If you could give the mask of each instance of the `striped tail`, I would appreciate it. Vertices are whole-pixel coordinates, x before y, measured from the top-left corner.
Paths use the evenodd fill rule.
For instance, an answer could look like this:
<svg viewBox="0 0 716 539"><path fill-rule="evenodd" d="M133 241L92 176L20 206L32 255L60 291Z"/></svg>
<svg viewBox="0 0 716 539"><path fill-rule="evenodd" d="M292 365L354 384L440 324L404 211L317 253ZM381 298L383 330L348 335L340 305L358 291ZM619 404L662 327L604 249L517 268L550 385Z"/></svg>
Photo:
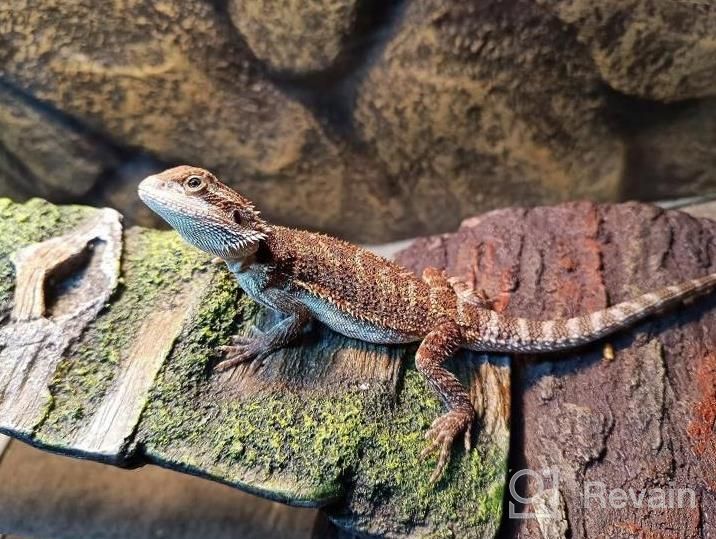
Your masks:
<svg viewBox="0 0 716 539"><path fill-rule="evenodd" d="M716 289L716 273L665 288L593 313L573 318L542 321L511 317L490 310L478 308L467 303L461 305L462 319L469 324L470 329L466 330L467 348L480 351L537 353L561 350L589 343L628 326L637 321L689 299Z"/></svg>

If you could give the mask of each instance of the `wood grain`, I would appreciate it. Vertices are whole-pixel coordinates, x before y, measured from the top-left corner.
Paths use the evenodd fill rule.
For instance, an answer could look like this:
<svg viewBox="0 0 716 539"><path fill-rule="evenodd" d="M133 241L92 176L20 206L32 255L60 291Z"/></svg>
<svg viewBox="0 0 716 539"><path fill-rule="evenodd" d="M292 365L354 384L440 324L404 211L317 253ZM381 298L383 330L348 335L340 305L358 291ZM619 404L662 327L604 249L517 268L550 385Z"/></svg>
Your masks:
<svg viewBox="0 0 716 539"><path fill-rule="evenodd" d="M132 452L126 446L131 442L152 385L183 326L195 313L198 301L209 279L204 276L182 289L165 309L152 313L142 322L128 355L129 360L123 363L116 382L105 396L93 415L69 445L74 453L83 457L120 463Z"/></svg>
<svg viewBox="0 0 716 539"><path fill-rule="evenodd" d="M27 247L14 254L13 261L16 267L17 281L14 306L10 321L0 328L0 430L17 437L30 438L49 401L48 387L58 362L69 345L80 337L84 329L104 306L117 286L121 251L121 232L120 215L113 209L98 210L93 218L69 234ZM51 277L57 278L56 286L64 289L60 300L50 304L49 290ZM78 280L73 278L72 271L82 276Z"/></svg>

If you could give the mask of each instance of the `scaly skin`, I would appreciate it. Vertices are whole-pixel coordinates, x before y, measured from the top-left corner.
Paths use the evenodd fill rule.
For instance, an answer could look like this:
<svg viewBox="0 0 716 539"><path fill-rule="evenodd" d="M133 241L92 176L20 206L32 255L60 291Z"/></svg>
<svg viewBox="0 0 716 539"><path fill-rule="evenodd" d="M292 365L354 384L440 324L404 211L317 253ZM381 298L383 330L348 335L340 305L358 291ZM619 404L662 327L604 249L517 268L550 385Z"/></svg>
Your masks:
<svg viewBox="0 0 716 539"><path fill-rule="evenodd" d="M250 337L234 336L231 345L222 348L227 357L215 367L221 371L248 361L262 359L299 336L304 326L313 318L344 335L374 343L389 344L421 342L415 357L417 368L448 409L426 432L428 444L422 455L438 452L438 462L430 481L435 482L442 476L454 441L462 435L466 450L470 450L474 410L465 388L443 365L460 347L478 351L530 353L549 352L586 344L620 329L663 308L716 288L716 274L692 280L588 315L567 319L539 321L505 316L488 308L486 301L432 267L425 270L421 279L403 268L364 249L326 235L269 225L246 199L217 180L210 172L196 167L180 166L146 178L139 186L139 197L193 245L225 261L244 291L258 303L283 314L285 318L265 333L255 329Z"/></svg>

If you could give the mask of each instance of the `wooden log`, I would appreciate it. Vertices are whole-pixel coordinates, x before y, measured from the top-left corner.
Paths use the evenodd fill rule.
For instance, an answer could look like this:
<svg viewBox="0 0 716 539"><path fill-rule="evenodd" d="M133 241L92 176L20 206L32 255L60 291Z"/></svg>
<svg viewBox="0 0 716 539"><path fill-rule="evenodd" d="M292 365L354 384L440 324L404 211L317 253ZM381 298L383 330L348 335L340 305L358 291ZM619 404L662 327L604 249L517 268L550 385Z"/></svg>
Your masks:
<svg viewBox="0 0 716 539"><path fill-rule="evenodd" d="M652 534L664 526L690 537L705 537L714 513L713 400L714 297L708 298L644 322L610 339L615 358L603 361L601 344L546 359L518 358L515 388L511 388L508 358L461 354L450 365L468 385L482 425L477 451L467 455L457 449L446 477L434 490L426 484L433 462L419 461L422 433L441 408L413 369L413 348L375 347L343 338L317 326L302 341L265 361L219 375L211 373L214 349L232 333L271 324L271 317L240 296L232 277L170 233L132 229L124 236L119 288L110 301L63 354L47 383L50 396L26 440L49 449L125 464L156 463L223 482L288 503L326 507L331 518L348 530L388 535L491 537L500 523L511 406L517 411L509 467L556 470L560 482L540 491L534 481L517 489L532 504L514 510L540 513L534 519L502 521L503 533L531 537L589 537ZM428 265L442 267L492 298L498 310L539 318L587 312L653 288L716 271L716 225L711 221L639 204L612 205L570 204L551 208L501 210L465 222L457 233L417 241L399 259L416 272ZM12 322L15 277L8 256L24 245L70 231L92 210L59 208L36 202L25 206L0 203L0 239L0 252L0 312L5 312L2 329ZM585 506L584 485L598 479L611 488L696 488L697 507L684 512L630 506L616 510Z"/></svg>
<svg viewBox="0 0 716 539"><path fill-rule="evenodd" d="M509 360L464 354L454 362L455 370L468 385L483 425L476 450L467 455L458 450L444 480L434 488L427 483L435 460L420 461L424 432L442 407L417 374L413 364L414 347L378 347L344 338L318 326L306 334L302 341L262 362L217 375L210 371L217 358L212 351L236 332L272 324L271 316L240 295L234 280L224 268L210 265L206 257L183 243L174 233L133 229L98 256L123 250L117 290L111 297L112 279L102 287L88 286L89 269L76 269L53 294L52 305L73 304L68 295L84 289L101 290L102 306L81 331L58 348L38 348L32 364L44 366L31 387L40 388L26 417L0 416L1 431L54 451L125 465L154 463L206 477L294 505L330 506L330 517L345 528L365 533L415 536L455 534L491 538L500 521L509 433ZM8 313L19 310L40 321L47 290L33 279L14 281L24 273L13 271L9 256L27 245L49 239L48 243L30 248L43 251L69 242L50 239L52 226L81 246L85 228L75 228L82 219L92 218L93 210L54 207L35 200L28 206L0 203L0 236L22 238L19 242L0 243L0 305L5 313L0 331L15 336L15 321ZM36 231L37 220L48 212L58 216L51 226ZM70 248L44 267L78 252ZM17 346L11 357L16 361L28 346ZM96 251L85 268L96 267ZM34 298L25 309L25 293Z"/></svg>

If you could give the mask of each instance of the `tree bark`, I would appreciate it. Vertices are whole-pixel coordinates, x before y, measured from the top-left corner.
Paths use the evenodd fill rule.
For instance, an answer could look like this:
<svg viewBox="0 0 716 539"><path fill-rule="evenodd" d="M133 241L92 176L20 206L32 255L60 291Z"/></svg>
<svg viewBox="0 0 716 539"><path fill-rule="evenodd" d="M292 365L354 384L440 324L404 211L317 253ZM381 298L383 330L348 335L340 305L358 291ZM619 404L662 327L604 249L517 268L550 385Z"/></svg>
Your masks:
<svg viewBox="0 0 716 539"><path fill-rule="evenodd" d="M716 526L714 423L716 416L716 297L710 295L651 318L608 339L616 354L612 361L602 359L602 342L571 352L542 357L518 357L513 360L513 413L510 467L513 474L526 469L536 472L515 481L517 494L530 502L522 505L508 495L506 511L512 502L515 512L542 513L535 518L511 519L506 514L503 529L505 537L707 537ZM511 314L541 319L587 313L658 288L716 272L716 222L642 204L596 205L585 203L546 208L500 210L466 221L457 233L418 241L398 258L416 271L429 264L445 267L449 274L459 276L496 299L496 308ZM698 207L699 215L713 215L715 204Z"/></svg>

